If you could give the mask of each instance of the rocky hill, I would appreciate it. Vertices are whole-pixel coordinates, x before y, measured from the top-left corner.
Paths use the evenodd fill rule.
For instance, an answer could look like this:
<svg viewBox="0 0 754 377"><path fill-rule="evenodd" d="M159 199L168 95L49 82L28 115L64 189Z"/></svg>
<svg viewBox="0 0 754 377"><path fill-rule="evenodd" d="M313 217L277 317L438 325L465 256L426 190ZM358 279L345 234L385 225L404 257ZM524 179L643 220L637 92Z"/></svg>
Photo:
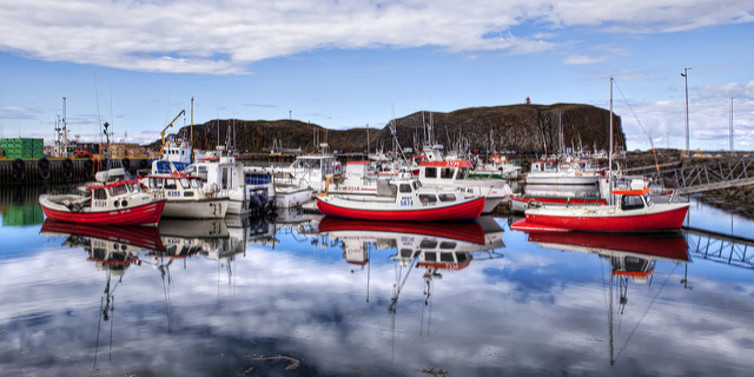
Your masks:
<svg viewBox="0 0 754 377"><path fill-rule="evenodd" d="M573 104L555 104L551 105L517 105L493 107L467 108L448 113L432 112L432 126L435 140L449 149L459 145L485 150L539 151L544 149L553 150L558 148L560 138L559 125L562 119L563 139L566 147L582 145L589 148L608 149L609 129L609 111L589 105ZM367 129L329 130L317 125L293 120L261 121L227 120L213 120L194 127L194 146L199 149L213 149L218 142L225 144L227 132L231 132L230 140L235 140L236 149L242 152L268 152L275 142L284 148L301 148L305 151L314 151L319 143L327 142L332 150L340 150L346 152L361 152L366 149ZM429 124L430 112L419 112L394 120L397 139L403 148L421 144L424 139L423 124ZM381 146L388 150L394 145L389 125L381 129L369 129L371 150ZM614 131L616 147L625 148L625 137L622 131L620 117L614 115ZM178 138L188 139L189 127L183 127L178 133ZM151 146L160 147L158 141Z"/></svg>

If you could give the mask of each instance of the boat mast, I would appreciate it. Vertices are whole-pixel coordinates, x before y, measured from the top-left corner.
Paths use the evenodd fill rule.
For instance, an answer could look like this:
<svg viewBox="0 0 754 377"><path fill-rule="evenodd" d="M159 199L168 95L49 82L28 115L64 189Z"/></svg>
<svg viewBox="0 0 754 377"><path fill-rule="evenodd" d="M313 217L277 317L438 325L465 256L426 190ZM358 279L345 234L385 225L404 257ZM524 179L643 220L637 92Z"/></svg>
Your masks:
<svg viewBox="0 0 754 377"><path fill-rule="evenodd" d="M194 114L194 105L193 107L194 102L194 98L192 95L191 102L191 118L190 137L190 141L189 145L190 147L190 157L193 162L194 155L193 146L193 134Z"/></svg>
<svg viewBox="0 0 754 377"><path fill-rule="evenodd" d="M613 145L613 82L614 78L610 76L610 95L609 106L610 110L609 121L609 145L608 158L609 162L608 177L608 186L610 191L609 196L609 204L613 205L612 188L612 167Z"/></svg>

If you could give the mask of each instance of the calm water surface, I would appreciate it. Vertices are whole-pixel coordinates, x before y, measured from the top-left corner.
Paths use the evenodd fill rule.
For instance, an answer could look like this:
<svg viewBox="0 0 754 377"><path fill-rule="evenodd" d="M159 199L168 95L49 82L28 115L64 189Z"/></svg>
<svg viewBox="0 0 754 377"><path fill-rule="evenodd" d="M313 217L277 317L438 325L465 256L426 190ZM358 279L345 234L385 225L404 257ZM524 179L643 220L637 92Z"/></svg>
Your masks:
<svg viewBox="0 0 754 377"><path fill-rule="evenodd" d="M753 237L753 222L695 203L687 225L700 230L655 237L570 234L540 235L509 230L508 218L483 218L474 223L418 225L343 221L285 212L277 220L232 218L221 221L164 220L158 228L86 227L45 221L32 193L3 192L0 258L0 376L127 376L398 375L421 376L575 375L749 376L754 365L754 268L746 241L723 236Z"/></svg>

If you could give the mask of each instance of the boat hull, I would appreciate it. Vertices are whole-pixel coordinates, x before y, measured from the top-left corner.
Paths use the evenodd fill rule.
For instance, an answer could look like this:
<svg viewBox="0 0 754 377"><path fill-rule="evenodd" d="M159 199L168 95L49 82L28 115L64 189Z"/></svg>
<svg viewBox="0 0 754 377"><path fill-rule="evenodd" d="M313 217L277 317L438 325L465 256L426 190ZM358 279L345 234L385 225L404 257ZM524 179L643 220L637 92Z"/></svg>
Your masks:
<svg viewBox="0 0 754 377"><path fill-rule="evenodd" d="M457 204L439 207L426 207L405 209L395 208L394 203L386 203L382 209L365 209L359 206L357 202L347 204L342 201L333 204L326 199L317 196L317 207L321 213L331 216L346 218L369 220L396 221L434 221L467 220L476 218L480 216L486 200L482 197L465 201Z"/></svg>
<svg viewBox="0 0 754 377"><path fill-rule="evenodd" d="M668 209L649 212L642 212L631 214L610 215L600 211L580 211L576 212L560 211L530 211L526 213L525 219L520 220L511 225L511 229L520 230L569 231L568 230L598 232L629 232L658 231L674 229L680 229L688 211L689 204L667 205Z"/></svg>
<svg viewBox="0 0 754 377"><path fill-rule="evenodd" d="M594 185L598 183L600 176L596 175L583 175L579 176L571 175L548 175L546 174L538 175L531 174L526 176L525 183L528 185L548 185L552 186L569 185Z"/></svg>
<svg viewBox="0 0 754 377"><path fill-rule="evenodd" d="M177 218L208 219L213 219L224 218L228 210L229 202L226 198L218 198L216 199L206 199L190 201L174 201L168 200L165 205L162 215L162 217Z"/></svg>
<svg viewBox="0 0 754 377"><path fill-rule="evenodd" d="M39 202L45 215L49 218L54 220L85 224L112 225L156 225L161 217L163 209L165 204L165 200L160 200L141 205L119 210L107 211L85 211L77 212L54 209L49 207L45 200L44 196L40 196Z"/></svg>
<svg viewBox="0 0 754 377"><path fill-rule="evenodd" d="M554 205L558 206L573 205L606 205L606 199L595 197L568 197L546 196L511 195L511 211L518 213L524 213L529 207L529 203L540 203L546 205Z"/></svg>

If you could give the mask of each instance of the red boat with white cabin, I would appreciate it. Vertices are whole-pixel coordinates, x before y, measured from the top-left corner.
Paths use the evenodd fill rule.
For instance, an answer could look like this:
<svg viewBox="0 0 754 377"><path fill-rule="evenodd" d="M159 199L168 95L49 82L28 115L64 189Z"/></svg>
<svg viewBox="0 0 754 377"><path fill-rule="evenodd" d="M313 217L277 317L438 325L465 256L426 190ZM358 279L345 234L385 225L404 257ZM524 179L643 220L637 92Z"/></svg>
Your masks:
<svg viewBox="0 0 754 377"><path fill-rule="evenodd" d="M107 172L101 172L97 174L98 182L87 184L83 193L73 194L42 194L38 199L44 213L49 219L86 224L109 225L155 225L159 222L165 203L165 199L155 199L152 195L142 192L138 181L125 179L111 180L111 176L123 177L122 169L112 169Z"/></svg>
<svg viewBox="0 0 754 377"><path fill-rule="evenodd" d="M649 189L642 180L633 180L628 190L613 190L612 194L616 197L615 205L597 206L543 206L526 210L524 219L518 221L511 225L511 229L517 230L562 231L623 232L661 231L681 228L689 207L689 203L654 203L651 198Z"/></svg>
<svg viewBox="0 0 754 377"><path fill-rule="evenodd" d="M467 198L461 190L447 188L423 188L418 180L410 178L410 174L404 173L402 177L397 177L393 179L381 179L377 181L377 195L339 195L326 193L317 197L317 207L323 214L337 217L370 220L407 221L432 221L465 220L477 218L482 212L486 199L482 196Z"/></svg>

